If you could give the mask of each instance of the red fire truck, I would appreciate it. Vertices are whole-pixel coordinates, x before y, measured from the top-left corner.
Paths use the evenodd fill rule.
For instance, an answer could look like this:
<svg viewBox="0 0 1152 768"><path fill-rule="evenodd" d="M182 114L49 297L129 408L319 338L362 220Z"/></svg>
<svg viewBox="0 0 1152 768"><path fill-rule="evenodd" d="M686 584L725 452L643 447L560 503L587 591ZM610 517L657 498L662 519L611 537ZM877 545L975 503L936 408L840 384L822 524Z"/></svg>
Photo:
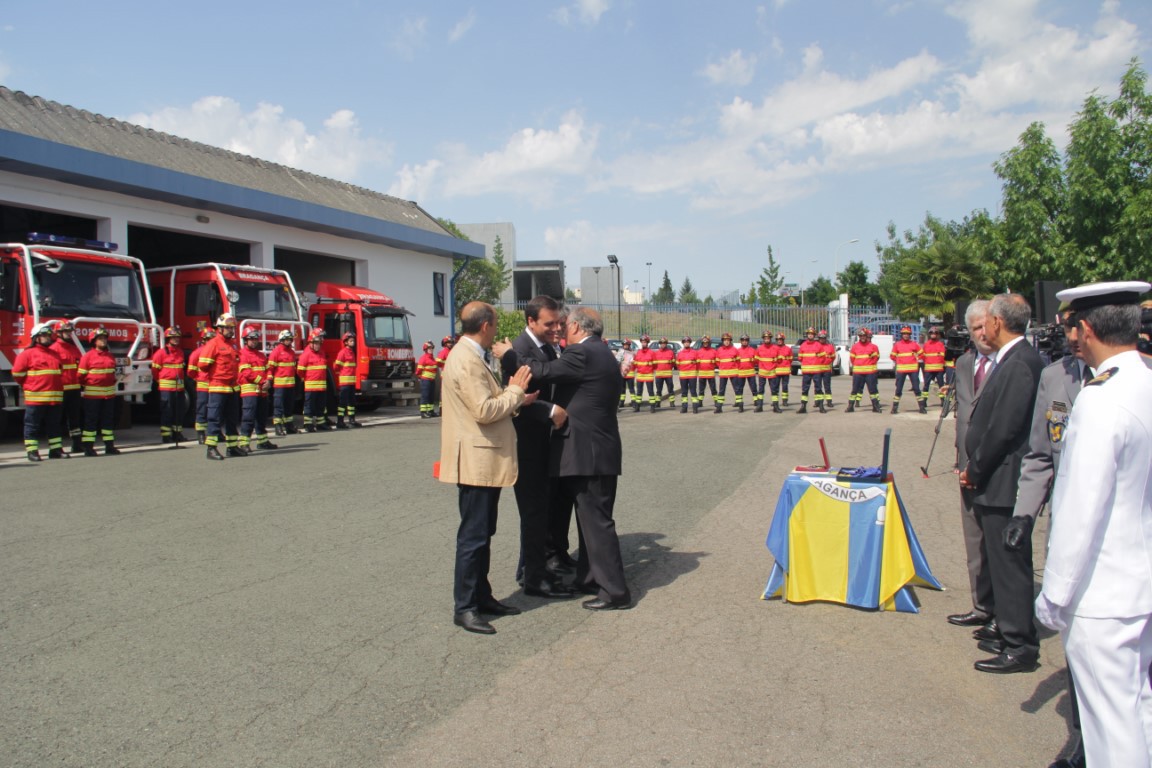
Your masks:
<svg viewBox="0 0 1152 768"><path fill-rule="evenodd" d="M325 332L324 351L329 360L334 360L343 345L341 339L346 332L355 333L357 356L357 404L371 409L387 401L398 404L406 404L417 399L419 395L414 377L415 361L407 318L410 312L397 304L385 294L362 287L319 282L316 289L317 299L308 309L308 318L312 326Z"/></svg>
<svg viewBox="0 0 1152 768"><path fill-rule="evenodd" d="M146 274L141 260L115 252L118 246L114 243L31 233L27 243L0 244L0 405L5 413L22 409L23 396L10 371L18 353L31 344L30 331L44 321L69 319L76 327L74 338L84 352L94 329L103 325L109 332L109 348L117 360L117 390L128 401L141 402L152 386L150 359L161 335L146 286Z"/></svg>
<svg viewBox="0 0 1152 768"><path fill-rule="evenodd" d="M183 334L180 346L187 350L194 350L203 328L212 327L221 314L231 313L239 322L238 339L254 327L261 332L263 349L272 349L281 331L290 330L296 335L296 349L300 349L311 328L303 319L299 298L290 276L286 271L249 266L212 263L204 263L151 269L147 271L149 288L160 319L165 326L179 325Z"/></svg>

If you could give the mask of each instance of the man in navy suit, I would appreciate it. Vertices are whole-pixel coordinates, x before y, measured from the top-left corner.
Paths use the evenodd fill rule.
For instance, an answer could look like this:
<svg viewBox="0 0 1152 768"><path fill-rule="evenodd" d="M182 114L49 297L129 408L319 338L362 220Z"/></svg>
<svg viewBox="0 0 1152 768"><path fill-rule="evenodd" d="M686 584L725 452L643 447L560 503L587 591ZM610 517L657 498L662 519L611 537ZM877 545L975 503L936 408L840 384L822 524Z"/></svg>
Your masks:
<svg viewBox="0 0 1152 768"><path fill-rule="evenodd" d="M588 307L576 307L569 316L566 327L567 345L563 354L557 360L545 363L529 358L519 358L540 381L554 384L553 400L565 413L554 417L551 450L551 475L558 479L561 502L575 505L581 543L576 575L576 587L596 597L582 604L588 610L623 610L631 607L631 595L625 578L621 552L613 515L618 478L622 471L622 445L618 428L617 413L622 382L617 361L602 339L603 323L598 313ZM507 344L497 347L498 354L507 354Z"/></svg>
<svg viewBox="0 0 1152 768"><path fill-rule="evenodd" d="M1027 301L1017 294L1000 294L989 303L981 340L994 352L992 367L976 394L964 444L969 457L960 475L960 485L968 492L984 537L998 626L1003 642L1001 652L993 658L975 662L975 669L992 673L1031 672L1038 666L1039 642L1033 615L1033 569L1031 544L1012 549L1004 544L1012 519L1023 457L1028 451L1032 415L1043 364L1035 349L1023 338L1032 313Z"/></svg>

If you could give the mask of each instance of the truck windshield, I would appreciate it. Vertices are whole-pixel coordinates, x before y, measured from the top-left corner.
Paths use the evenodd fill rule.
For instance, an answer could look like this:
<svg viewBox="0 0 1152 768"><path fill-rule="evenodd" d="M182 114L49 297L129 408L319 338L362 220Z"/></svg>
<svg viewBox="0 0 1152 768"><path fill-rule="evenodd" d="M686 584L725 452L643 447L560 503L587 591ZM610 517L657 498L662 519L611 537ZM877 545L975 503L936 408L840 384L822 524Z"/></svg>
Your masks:
<svg viewBox="0 0 1152 768"><path fill-rule="evenodd" d="M131 267L111 263L68 260L57 254L53 256L56 264L50 269L36 265L33 271L37 299L42 314L54 317L77 317L82 316L132 319L143 322L148 322L140 274Z"/></svg>
<svg viewBox="0 0 1152 768"><path fill-rule="evenodd" d="M288 284L279 283L249 282L229 279L226 283L228 293L236 292L238 299L232 304L233 314L242 319L255 318L294 321L298 321L297 305L293 300Z"/></svg>
<svg viewBox="0 0 1152 768"><path fill-rule="evenodd" d="M402 314L377 314L365 308L363 321L364 325L365 343L370 346L410 346L411 340L406 316Z"/></svg>

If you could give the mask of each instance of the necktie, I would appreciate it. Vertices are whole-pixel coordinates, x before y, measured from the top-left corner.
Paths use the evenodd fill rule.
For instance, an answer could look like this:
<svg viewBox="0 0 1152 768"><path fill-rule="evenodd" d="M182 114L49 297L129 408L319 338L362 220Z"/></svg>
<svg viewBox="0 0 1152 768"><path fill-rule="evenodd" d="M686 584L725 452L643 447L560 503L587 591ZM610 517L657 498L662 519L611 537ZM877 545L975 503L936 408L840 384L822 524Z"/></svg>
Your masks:
<svg viewBox="0 0 1152 768"><path fill-rule="evenodd" d="M484 353L484 359L486 363L491 364L492 360L491 352L486 350Z"/></svg>
<svg viewBox="0 0 1152 768"><path fill-rule="evenodd" d="M557 360L557 356L554 348L549 344L544 344L541 348L549 361Z"/></svg>
<svg viewBox="0 0 1152 768"><path fill-rule="evenodd" d="M981 356L978 363L974 376L974 391L978 393L984 380L986 373L986 368L988 361L988 357Z"/></svg>

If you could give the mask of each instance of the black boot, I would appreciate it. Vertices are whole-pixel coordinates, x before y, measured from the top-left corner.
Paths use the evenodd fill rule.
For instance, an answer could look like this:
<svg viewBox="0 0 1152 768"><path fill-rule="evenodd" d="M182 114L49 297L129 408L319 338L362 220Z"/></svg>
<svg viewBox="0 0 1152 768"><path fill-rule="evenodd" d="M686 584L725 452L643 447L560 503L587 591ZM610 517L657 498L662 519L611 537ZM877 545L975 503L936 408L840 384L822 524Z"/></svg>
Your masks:
<svg viewBox="0 0 1152 768"><path fill-rule="evenodd" d="M890 413L893 414L898 414L899 404L895 402L891 405L891 409Z"/></svg>
<svg viewBox="0 0 1152 768"><path fill-rule="evenodd" d="M202 430L196 430L197 438L200 445L206 444L206 432Z"/></svg>
<svg viewBox="0 0 1152 768"><path fill-rule="evenodd" d="M264 439L257 443L257 450L274 450L280 447L278 444L273 443L265 437Z"/></svg>
<svg viewBox="0 0 1152 768"><path fill-rule="evenodd" d="M739 413L743 413L744 411L744 406L743 402L739 402L735 404Z"/></svg>
<svg viewBox="0 0 1152 768"><path fill-rule="evenodd" d="M715 406L715 413L719 414L722 413L723 403L717 403Z"/></svg>
<svg viewBox="0 0 1152 768"><path fill-rule="evenodd" d="M299 430L296 426L294 421L290 421L284 424L284 429L288 435L293 435L298 434Z"/></svg>
<svg viewBox="0 0 1152 768"><path fill-rule="evenodd" d="M822 399L817 401L817 406L820 413L827 413L824 400Z"/></svg>
<svg viewBox="0 0 1152 768"><path fill-rule="evenodd" d="M174 440L173 435L170 434L166 435L162 435L162 444L171 444Z"/></svg>
<svg viewBox="0 0 1152 768"><path fill-rule="evenodd" d="M224 460L224 456L220 453L217 446L213 445L208 447L206 451L206 458L210 460Z"/></svg>
<svg viewBox="0 0 1152 768"><path fill-rule="evenodd" d="M78 436L73 436L72 441L71 453L79 453L83 451L83 444L82 437Z"/></svg>
<svg viewBox="0 0 1152 768"><path fill-rule="evenodd" d="M312 424L305 424L304 427L304 433L313 433L317 431L316 427Z"/></svg>
<svg viewBox="0 0 1152 768"><path fill-rule="evenodd" d="M763 403L761 402L756 402L754 405L754 412L763 412Z"/></svg>
<svg viewBox="0 0 1152 768"><path fill-rule="evenodd" d="M699 413L700 407L700 403L694 402L693 401L692 408L692 413L695 414Z"/></svg>
<svg viewBox="0 0 1152 768"><path fill-rule="evenodd" d="M238 446L229 446L227 449L227 456L234 458L247 457L247 452L245 449Z"/></svg>
<svg viewBox="0 0 1152 768"><path fill-rule="evenodd" d="M641 407L640 401L636 400L634 400L632 404L633 406L633 411L638 413L640 411L640 407Z"/></svg>
<svg viewBox="0 0 1152 768"><path fill-rule="evenodd" d="M657 403L654 402L650 404L650 412L655 414L658 408L658 407Z"/></svg>
<svg viewBox="0 0 1152 768"><path fill-rule="evenodd" d="M38 450L33 451L27 451L27 459L31 462L41 462L42 458L40 455Z"/></svg>
<svg viewBox="0 0 1152 768"><path fill-rule="evenodd" d="M362 428L364 425L356 420L355 416L350 416L348 420L349 425L353 428Z"/></svg>
<svg viewBox="0 0 1152 768"><path fill-rule="evenodd" d="M186 441L181 431L175 431L172 436L173 440L173 444L171 449L178 449L182 448L181 443Z"/></svg>
<svg viewBox="0 0 1152 768"><path fill-rule="evenodd" d="M341 430L346 430L351 428L345 423L344 417L338 417L336 424L336 429Z"/></svg>
<svg viewBox="0 0 1152 768"><path fill-rule="evenodd" d="M775 413L782 413L782 409L778 401L772 403L772 411Z"/></svg>
<svg viewBox="0 0 1152 768"><path fill-rule="evenodd" d="M920 400L918 406L919 404L919 413L923 414L927 414L927 407L926 400Z"/></svg>
<svg viewBox="0 0 1152 768"><path fill-rule="evenodd" d="M99 455L95 447L94 442L86 445L83 451L83 455L87 457L95 457Z"/></svg>
<svg viewBox="0 0 1152 768"><path fill-rule="evenodd" d="M686 401L681 404L681 407L680 412L685 415L688 411L688 402Z"/></svg>
<svg viewBox="0 0 1152 768"><path fill-rule="evenodd" d="M49 450L48 459L64 459L69 458L69 455L65 453L62 448L55 448Z"/></svg>
<svg viewBox="0 0 1152 768"><path fill-rule="evenodd" d="M118 455L122 452L114 446L114 442L110 441L106 441L104 444L104 455Z"/></svg>
<svg viewBox="0 0 1152 768"><path fill-rule="evenodd" d="M274 427L275 435L281 437L285 436L286 434L283 424L276 424Z"/></svg>
<svg viewBox="0 0 1152 768"><path fill-rule="evenodd" d="M807 402L803 400L797 414L805 414L807 411Z"/></svg>
<svg viewBox="0 0 1152 768"><path fill-rule="evenodd" d="M882 409L878 399L872 401L872 409L874 413L881 413Z"/></svg>
<svg viewBox="0 0 1152 768"><path fill-rule="evenodd" d="M853 413L855 410L855 400L850 399L845 413Z"/></svg>

